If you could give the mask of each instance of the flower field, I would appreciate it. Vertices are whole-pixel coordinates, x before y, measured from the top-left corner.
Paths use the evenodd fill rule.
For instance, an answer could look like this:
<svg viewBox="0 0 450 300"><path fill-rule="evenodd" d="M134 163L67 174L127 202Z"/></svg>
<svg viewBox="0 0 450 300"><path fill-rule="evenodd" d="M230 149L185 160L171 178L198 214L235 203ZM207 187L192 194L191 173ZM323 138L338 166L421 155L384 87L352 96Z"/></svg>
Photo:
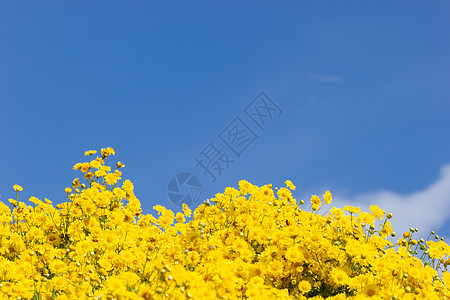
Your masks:
<svg viewBox="0 0 450 300"><path fill-rule="evenodd" d="M367 213L357 207L347 206L341 208L331 207L332 195L328 190L321 197L314 195L307 201L293 199L294 184L287 179L285 187L275 188L270 184L258 187L244 180L239 181L239 189L228 187L212 199L202 204L193 213L185 203L181 212L175 213L160 205L153 207L158 213L158 220L150 214L143 214L132 183L121 178L124 164L119 162L112 168L108 164L108 157L116 154L109 146L98 154L95 150L86 151L88 161L75 164L74 169L81 172L81 179L75 178L70 187L65 188L68 200L54 207L49 199L41 200L31 196L28 204L18 200L23 187L14 185L16 197L0 203L0 298L23 299L345 299L446 299L450 294L450 273L446 271L450 261L450 247L433 232L427 240L414 238L416 227L402 234L394 245L390 240L395 235L389 221L393 216L374 204Z"/></svg>

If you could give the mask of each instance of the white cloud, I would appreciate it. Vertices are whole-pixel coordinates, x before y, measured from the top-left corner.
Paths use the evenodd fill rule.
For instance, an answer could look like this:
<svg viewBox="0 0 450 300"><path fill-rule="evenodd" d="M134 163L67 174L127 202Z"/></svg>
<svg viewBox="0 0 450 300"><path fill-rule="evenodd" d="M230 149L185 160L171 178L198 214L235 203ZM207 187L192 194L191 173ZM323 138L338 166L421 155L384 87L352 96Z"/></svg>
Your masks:
<svg viewBox="0 0 450 300"><path fill-rule="evenodd" d="M435 182L431 184L424 190L405 195L400 195L394 192L381 190L377 192L359 195L351 199L347 199L337 196L333 196L333 206L342 207L346 205L360 206L362 210L369 211L369 206L373 204L377 205L387 212L391 212L394 216L391 221L394 230L398 235L406 231L411 227L419 228L420 237L427 236L430 231L439 229L450 216L450 164L442 167L440 176ZM447 233L435 231L444 237ZM445 238L450 238L449 234Z"/></svg>
<svg viewBox="0 0 450 300"><path fill-rule="evenodd" d="M310 78L310 80L316 81L329 82L340 82L342 81L342 77L338 76L330 75L311 75Z"/></svg>

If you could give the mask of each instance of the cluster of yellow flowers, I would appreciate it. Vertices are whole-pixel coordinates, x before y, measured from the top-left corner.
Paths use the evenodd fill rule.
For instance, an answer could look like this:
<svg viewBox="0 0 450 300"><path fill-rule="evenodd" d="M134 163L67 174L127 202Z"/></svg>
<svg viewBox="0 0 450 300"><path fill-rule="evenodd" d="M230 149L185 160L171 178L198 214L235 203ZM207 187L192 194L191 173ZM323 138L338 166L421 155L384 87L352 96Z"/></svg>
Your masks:
<svg viewBox="0 0 450 300"><path fill-rule="evenodd" d="M76 178L66 190L68 200L54 207L50 200L29 199L33 206L20 202L18 197L23 188L15 184L16 199L9 199L11 207L0 202L0 296L4 298L25 299L303 299L381 298L386 299L445 299L450 293L450 275L446 270L449 263L450 247L436 236L427 241L412 239L417 229L406 231L395 246L387 239L394 235L389 220L392 216L373 204L369 212L362 212L358 207L331 208L330 212L319 214L322 204L331 204L332 194L327 190L322 198L313 194L308 210L303 200L297 202L290 192L296 188L288 179L285 187L273 189L271 184L258 187L244 180L239 181L239 189L229 187L194 210L192 221L186 222L192 212L185 203L181 212L175 213L159 205L153 207L158 213L158 218L143 214L132 183L126 179L120 187L122 162L118 162L115 172L108 165L108 157L115 154L112 148L101 149L101 157L92 158L98 152L91 150L86 152L92 161L75 164L74 169L82 172L86 184Z"/></svg>

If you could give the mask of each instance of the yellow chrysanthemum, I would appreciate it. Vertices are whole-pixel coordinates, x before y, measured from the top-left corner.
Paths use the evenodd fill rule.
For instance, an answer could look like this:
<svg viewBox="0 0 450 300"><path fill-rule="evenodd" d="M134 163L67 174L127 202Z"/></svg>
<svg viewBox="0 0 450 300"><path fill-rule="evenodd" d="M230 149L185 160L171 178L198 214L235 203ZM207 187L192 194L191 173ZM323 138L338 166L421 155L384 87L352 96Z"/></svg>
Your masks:
<svg viewBox="0 0 450 300"><path fill-rule="evenodd" d="M86 151L84 155L87 156L96 154L98 152L95 150L89 150L87 151Z"/></svg>
<svg viewBox="0 0 450 300"><path fill-rule="evenodd" d="M312 195L311 198L311 200L310 200L313 205L315 205L320 206L321 204L321 199L316 195Z"/></svg>
<svg viewBox="0 0 450 300"><path fill-rule="evenodd" d="M295 190L296 188L296 186L289 180L288 179L285 183L287 187L291 189L291 190Z"/></svg>
<svg viewBox="0 0 450 300"><path fill-rule="evenodd" d="M450 265L450 247L432 232L434 240L425 242L414 235L416 230L410 229L398 240L396 248L387 237L394 234L389 219L393 217L374 204L367 213L358 207L330 208L330 213L322 215L317 213L323 203L331 203L332 194L326 190L322 201L316 194L311 197L312 211L300 209L292 198L291 192L295 187L290 180L285 181L287 187L275 188L270 184L259 187L244 180L239 181L239 189L228 187L210 199L210 205L199 205L193 213L186 204L182 203L182 212L175 212L161 205L153 206L159 216L158 220L150 214L143 214L132 183L127 179L120 185L122 173L106 165L106 157L115 154L112 148L102 149L102 157L75 165L73 169L81 171L88 180L84 184L77 178L65 190L69 195L69 201L53 205L49 199L42 201L32 196L29 200L34 207L10 198L11 207L0 201L0 266L2 277L0 298L30 299L37 295L42 298L153 299L167 298L180 299L235 299L239 298L260 299L344 299L348 296L354 299L381 298L392 299L443 299L450 294L450 273L444 270ZM22 187L14 185L14 190L19 192ZM437 267L444 269L439 277ZM91 149L86 155L96 154ZM185 221L192 216L193 221Z"/></svg>
<svg viewBox="0 0 450 300"><path fill-rule="evenodd" d="M325 203L327 204L331 204L332 200L332 196L331 192L327 190L323 196L324 200Z"/></svg>
<svg viewBox="0 0 450 300"><path fill-rule="evenodd" d="M298 283L298 290L304 294L308 293L311 289L312 287L309 281L303 280Z"/></svg>
<svg viewBox="0 0 450 300"><path fill-rule="evenodd" d="M371 211L377 219L381 220L385 213L385 211L380 208L376 205L371 205L370 208Z"/></svg>
<svg viewBox="0 0 450 300"><path fill-rule="evenodd" d="M351 206L347 205L345 205L343 209L343 210L348 212L352 214L356 214L361 213L361 209L358 207Z"/></svg>
<svg viewBox="0 0 450 300"><path fill-rule="evenodd" d="M13 185L13 189L18 192L23 191L23 188L19 185Z"/></svg>

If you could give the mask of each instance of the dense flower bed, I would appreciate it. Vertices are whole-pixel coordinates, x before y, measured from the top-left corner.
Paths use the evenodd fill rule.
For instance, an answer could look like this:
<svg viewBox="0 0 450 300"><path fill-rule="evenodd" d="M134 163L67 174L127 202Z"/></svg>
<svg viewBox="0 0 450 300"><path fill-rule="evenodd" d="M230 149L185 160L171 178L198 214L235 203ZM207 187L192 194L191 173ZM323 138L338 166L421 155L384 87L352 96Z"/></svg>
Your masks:
<svg viewBox="0 0 450 300"><path fill-rule="evenodd" d="M182 212L175 213L159 205L154 207L160 217L142 214L140 203L133 192L133 184L127 179L120 185L122 163L118 162L114 171L107 165L108 157L115 154L112 148L101 149L101 156L94 158L95 150L85 152L90 161L76 164L73 169L82 171L84 184L77 177L66 190L67 201L53 207L51 200L31 197L32 206L19 201L20 186L15 184L16 199L9 199L11 207L0 202L0 297L19 299L161 299L274 299L279 298L306 299L378 298L389 299L445 299L450 293L450 275L446 270L449 263L450 247L432 233L431 240L413 239L416 229L405 232L394 246L388 239L394 235L389 219L393 217L374 205L370 207L370 212L363 212L357 207L330 208L329 212L319 213L321 206L331 204L332 194L327 190L322 198L312 195L309 205L295 199L290 192L296 188L289 179L284 187L273 189L271 184L258 187L244 180L239 182L239 189L229 187L198 207L193 214L193 220L186 222L192 212L184 203Z"/></svg>

